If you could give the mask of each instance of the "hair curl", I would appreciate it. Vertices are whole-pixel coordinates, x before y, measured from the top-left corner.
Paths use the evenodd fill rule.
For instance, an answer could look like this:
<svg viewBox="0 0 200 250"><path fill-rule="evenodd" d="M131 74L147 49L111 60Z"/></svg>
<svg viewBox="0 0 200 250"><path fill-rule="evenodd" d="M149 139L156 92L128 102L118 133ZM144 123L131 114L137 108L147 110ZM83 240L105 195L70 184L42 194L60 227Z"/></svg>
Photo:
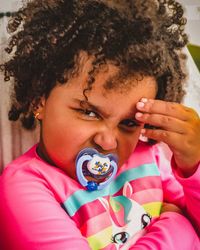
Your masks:
<svg viewBox="0 0 200 250"><path fill-rule="evenodd" d="M67 83L66 72L72 71L76 65L75 58L81 50L85 51L90 55L94 55L93 70L88 73L88 89L90 90L95 79L95 71L109 60L124 68L128 72L139 72L145 75L153 76L157 80L158 86L157 99L180 102L184 93L182 85L185 74L181 66L181 49L187 44L187 37L184 32L185 20L182 6L174 0L33 0L28 2L9 20L8 29L11 35L6 51L11 54L11 58L0 67L4 74L5 81L9 81L12 76L14 78L12 106L9 112L9 120L16 120L21 119L23 126L29 128L34 128L33 105L37 106L42 96L47 96L57 83Z"/></svg>

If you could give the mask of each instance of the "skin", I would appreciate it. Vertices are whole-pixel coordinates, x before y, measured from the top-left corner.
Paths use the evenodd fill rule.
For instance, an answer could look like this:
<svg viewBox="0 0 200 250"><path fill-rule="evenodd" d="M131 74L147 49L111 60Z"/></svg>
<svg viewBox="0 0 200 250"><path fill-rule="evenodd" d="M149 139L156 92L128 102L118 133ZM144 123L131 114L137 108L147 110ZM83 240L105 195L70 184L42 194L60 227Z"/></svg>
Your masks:
<svg viewBox="0 0 200 250"><path fill-rule="evenodd" d="M184 177L188 177L192 175L196 170L200 161L200 119L197 113L192 109L183 105L175 103L168 102L157 100L143 98L137 105L137 109L140 111L136 113L137 120L141 122L148 123L155 126L160 128L155 130L148 129L144 129L141 131L143 135L155 140L164 142L168 145L171 150L178 169L180 170Z"/></svg>
<svg viewBox="0 0 200 250"><path fill-rule="evenodd" d="M58 84L51 92L47 99L43 98L40 105L36 111L39 113L38 118L41 122L41 138L38 149L38 153L44 160L65 171L68 176L76 179L75 168L75 160L78 153L83 149L87 147L91 147L96 149L103 154L113 153L118 155L119 159L119 168L127 159L136 146L142 129L145 124L136 121L135 115L137 111L136 105L143 96L147 98L155 98L157 90L157 86L153 77L145 77L138 82L135 78L128 79L126 83L132 81L132 86L127 86L123 92L121 88L109 90L104 88L104 83L117 73L117 68L111 64L97 74L96 79L91 91L87 92L88 102L81 105L80 102L85 100L83 92L86 86L87 74L91 65L90 60L85 60L78 75L70 79L67 84L61 85Z"/></svg>
<svg viewBox="0 0 200 250"><path fill-rule="evenodd" d="M67 84L61 85L58 84L51 92L48 98L42 98L40 105L35 112L39 114L37 118L41 121L41 137L38 149L39 155L46 161L62 169L71 177L76 179L75 168L75 160L77 155L83 148L92 147L104 154L113 153L117 154L119 158L119 167L126 161L131 153L135 148L139 138L140 134L152 139L166 143L170 148L173 154L177 167L184 177L188 177L195 172L200 161L200 120L198 114L192 109L179 104L155 99L157 88L156 82L154 78L145 76L138 81L136 76L128 77L126 87L122 90L122 86L110 90L105 88L106 82L118 72L117 67L111 64L107 65L106 70L102 70L97 74L96 79L91 91L87 92L88 102L81 105L80 102L85 100L83 92L87 85L88 72L90 71L92 60L83 53L80 58L80 69L78 74L69 80ZM143 129L145 123L158 127L158 129Z"/></svg>

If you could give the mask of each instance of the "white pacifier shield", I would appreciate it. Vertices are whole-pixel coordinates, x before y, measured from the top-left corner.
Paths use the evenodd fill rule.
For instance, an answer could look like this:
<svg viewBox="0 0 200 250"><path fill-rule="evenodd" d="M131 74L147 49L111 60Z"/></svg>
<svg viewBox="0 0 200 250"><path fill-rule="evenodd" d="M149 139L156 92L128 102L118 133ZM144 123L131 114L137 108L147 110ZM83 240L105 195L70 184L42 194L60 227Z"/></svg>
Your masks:
<svg viewBox="0 0 200 250"><path fill-rule="evenodd" d="M109 170L110 166L110 159L107 157L100 157L100 156L95 154L91 160L87 163L87 168L89 171L91 173L95 175L103 175Z"/></svg>

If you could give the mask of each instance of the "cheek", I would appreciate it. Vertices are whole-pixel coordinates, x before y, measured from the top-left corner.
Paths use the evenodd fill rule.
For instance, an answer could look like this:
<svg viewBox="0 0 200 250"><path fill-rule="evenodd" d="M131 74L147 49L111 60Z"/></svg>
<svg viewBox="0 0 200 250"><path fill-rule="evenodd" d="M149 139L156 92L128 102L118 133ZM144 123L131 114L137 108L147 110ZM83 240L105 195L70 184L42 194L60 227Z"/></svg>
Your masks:
<svg viewBox="0 0 200 250"><path fill-rule="evenodd" d="M54 131L48 129L45 134L45 132L43 133L43 137L45 145L49 150L50 148L52 152L53 150L58 153L62 156L63 153L67 154L74 153L74 151L78 151L82 144L84 144L84 143L87 138L86 134L82 133L77 133L77 130L75 129L68 129L67 127L63 130L59 129Z"/></svg>
<svg viewBox="0 0 200 250"><path fill-rule="evenodd" d="M133 134L135 135L131 135L126 138L125 139L121 141L119 153L119 164L120 166L126 162L126 161L130 156L133 151L134 151L139 139L141 129L139 129Z"/></svg>
<svg viewBox="0 0 200 250"><path fill-rule="evenodd" d="M58 119L54 122L52 123L48 123L50 122L44 120L42 132L43 141L47 151L51 156L54 159L63 161L63 156L64 156L70 159L73 159L84 146L87 142L91 136L92 131L91 130L88 126L85 126L79 122L73 122L70 120Z"/></svg>

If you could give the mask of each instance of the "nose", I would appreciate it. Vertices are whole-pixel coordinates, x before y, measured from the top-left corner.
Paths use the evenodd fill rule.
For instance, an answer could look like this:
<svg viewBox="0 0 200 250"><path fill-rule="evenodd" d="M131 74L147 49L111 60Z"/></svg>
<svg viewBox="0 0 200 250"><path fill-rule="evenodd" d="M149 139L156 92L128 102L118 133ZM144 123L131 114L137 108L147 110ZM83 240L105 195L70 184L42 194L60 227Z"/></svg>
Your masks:
<svg viewBox="0 0 200 250"><path fill-rule="evenodd" d="M117 147L117 139L115 134L112 129L108 128L107 128L100 131L98 131L95 135L93 139L96 145L100 146L101 148L102 149L107 151L116 149Z"/></svg>

